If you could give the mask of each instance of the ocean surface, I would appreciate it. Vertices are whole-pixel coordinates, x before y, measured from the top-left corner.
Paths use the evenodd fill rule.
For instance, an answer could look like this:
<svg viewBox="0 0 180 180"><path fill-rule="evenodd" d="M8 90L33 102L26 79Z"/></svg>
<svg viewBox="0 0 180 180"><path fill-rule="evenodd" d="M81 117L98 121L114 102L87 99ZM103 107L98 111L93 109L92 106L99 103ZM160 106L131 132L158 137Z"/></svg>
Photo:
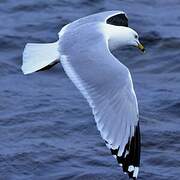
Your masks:
<svg viewBox="0 0 180 180"><path fill-rule="evenodd" d="M180 180L180 174L180 0L137 0L71 0L0 0L0 7L0 180L124 180L128 180L106 147L97 129L90 109L87 103L80 93L66 76L61 65L54 66L51 70L24 76L21 71L23 49L26 43L31 42L45 43L57 41L57 34L64 25L86 15L108 10L123 10L128 14L130 27L134 28L139 34L146 48L146 53L142 54L136 48L122 49L113 52L116 57L130 69L139 104L142 139L142 145L141 166L138 180Z"/></svg>

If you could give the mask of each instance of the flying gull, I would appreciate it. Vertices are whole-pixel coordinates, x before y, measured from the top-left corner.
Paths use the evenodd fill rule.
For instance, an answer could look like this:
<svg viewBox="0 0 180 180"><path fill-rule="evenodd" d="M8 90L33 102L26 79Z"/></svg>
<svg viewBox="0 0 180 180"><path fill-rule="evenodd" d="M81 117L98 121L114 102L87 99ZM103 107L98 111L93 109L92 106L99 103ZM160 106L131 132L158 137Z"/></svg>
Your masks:
<svg viewBox="0 0 180 180"><path fill-rule="evenodd" d="M128 174L130 178L136 180L137 178L140 164L140 137L139 116L137 98L134 90L130 72L128 68L115 58L111 52L113 50L127 45L137 47L142 51L144 51L144 47L139 41L139 36L134 30L128 27L128 19L126 14L121 11L108 11L91 15L77 20L63 27L59 33L59 39L57 42L45 44L29 43L26 45L23 53L23 61L22 70L26 75L38 71L48 69L60 62L62 65L67 75L87 100L92 110L97 127L108 148L116 159L120 166L122 166L124 172Z"/></svg>

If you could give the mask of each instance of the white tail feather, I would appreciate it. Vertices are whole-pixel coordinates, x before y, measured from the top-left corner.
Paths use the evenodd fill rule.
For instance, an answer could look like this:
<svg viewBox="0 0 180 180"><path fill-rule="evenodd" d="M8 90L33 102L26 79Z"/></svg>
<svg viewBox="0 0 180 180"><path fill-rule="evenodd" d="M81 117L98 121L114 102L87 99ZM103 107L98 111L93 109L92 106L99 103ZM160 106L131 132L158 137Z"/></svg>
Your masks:
<svg viewBox="0 0 180 180"><path fill-rule="evenodd" d="M35 43L28 43L25 47L23 54L23 63L21 68L24 74L29 74L39 70L49 65L55 61L57 61L60 57L58 49L58 41L54 43L41 44Z"/></svg>

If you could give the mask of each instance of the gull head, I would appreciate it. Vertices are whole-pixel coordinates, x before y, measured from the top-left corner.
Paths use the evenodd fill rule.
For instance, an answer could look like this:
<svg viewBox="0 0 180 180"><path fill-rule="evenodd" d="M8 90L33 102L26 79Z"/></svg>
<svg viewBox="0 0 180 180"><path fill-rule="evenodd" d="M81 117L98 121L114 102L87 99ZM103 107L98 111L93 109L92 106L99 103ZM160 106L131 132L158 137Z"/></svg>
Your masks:
<svg viewBox="0 0 180 180"><path fill-rule="evenodd" d="M140 43L139 38L139 36L137 32L130 28L129 27L119 26L110 25L106 24L104 28L104 32L109 44L109 48L112 50L116 49L120 47L129 46L134 46L141 50L143 52L145 52L145 50L144 46Z"/></svg>

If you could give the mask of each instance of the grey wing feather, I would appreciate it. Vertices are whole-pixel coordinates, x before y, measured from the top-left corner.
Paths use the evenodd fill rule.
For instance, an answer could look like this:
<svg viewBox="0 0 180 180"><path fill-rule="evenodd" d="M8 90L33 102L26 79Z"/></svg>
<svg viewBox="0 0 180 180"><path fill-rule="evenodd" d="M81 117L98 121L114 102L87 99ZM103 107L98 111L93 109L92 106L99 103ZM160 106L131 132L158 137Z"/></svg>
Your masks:
<svg viewBox="0 0 180 180"><path fill-rule="evenodd" d="M116 24L123 26L128 26L128 18L126 13L122 11L107 11L103 12L87 16L79 19L69 24L64 27L64 30L68 28L70 26L71 30L73 28L77 28L77 27L87 23L101 22L110 24L114 24L118 25ZM63 32L62 30L59 34L61 37L61 35ZM118 16L119 15L121 16Z"/></svg>
<svg viewBox="0 0 180 180"><path fill-rule="evenodd" d="M88 51L83 50L84 42L78 42L83 45L77 45L73 49L72 46L65 46L66 50L60 52L61 56L61 61L64 68L66 72L70 78L83 94L90 104L93 110L98 129L99 129L102 136L105 140L109 142L117 148L121 143L123 149L126 144L131 133L133 134L133 130L138 121L138 110L136 98L134 91L130 73L128 69L123 65L110 53L105 39L102 37L98 38L99 44L95 43L88 46ZM81 51L75 48L78 47Z"/></svg>
<svg viewBox="0 0 180 180"><path fill-rule="evenodd" d="M81 30L69 32L62 35L59 42L62 66L69 77L87 100L92 109L96 123L102 137L106 142L111 150L117 150L116 155L118 162L125 167L124 171L127 172L130 165L135 165L139 163L139 157L134 163L133 159L139 151L139 140L136 139L132 141L134 145L131 145L131 138L137 134L135 130L138 124L138 108L136 96L133 87L131 76L129 70L114 57L109 50L107 42L103 35L99 32L98 27L87 32L88 28L86 24L86 29L82 28ZM130 157L128 163L124 152L129 151ZM118 159L118 158L123 157L123 161L119 160ZM127 147L127 146L131 146L131 150ZM90 27L93 24L89 24Z"/></svg>

